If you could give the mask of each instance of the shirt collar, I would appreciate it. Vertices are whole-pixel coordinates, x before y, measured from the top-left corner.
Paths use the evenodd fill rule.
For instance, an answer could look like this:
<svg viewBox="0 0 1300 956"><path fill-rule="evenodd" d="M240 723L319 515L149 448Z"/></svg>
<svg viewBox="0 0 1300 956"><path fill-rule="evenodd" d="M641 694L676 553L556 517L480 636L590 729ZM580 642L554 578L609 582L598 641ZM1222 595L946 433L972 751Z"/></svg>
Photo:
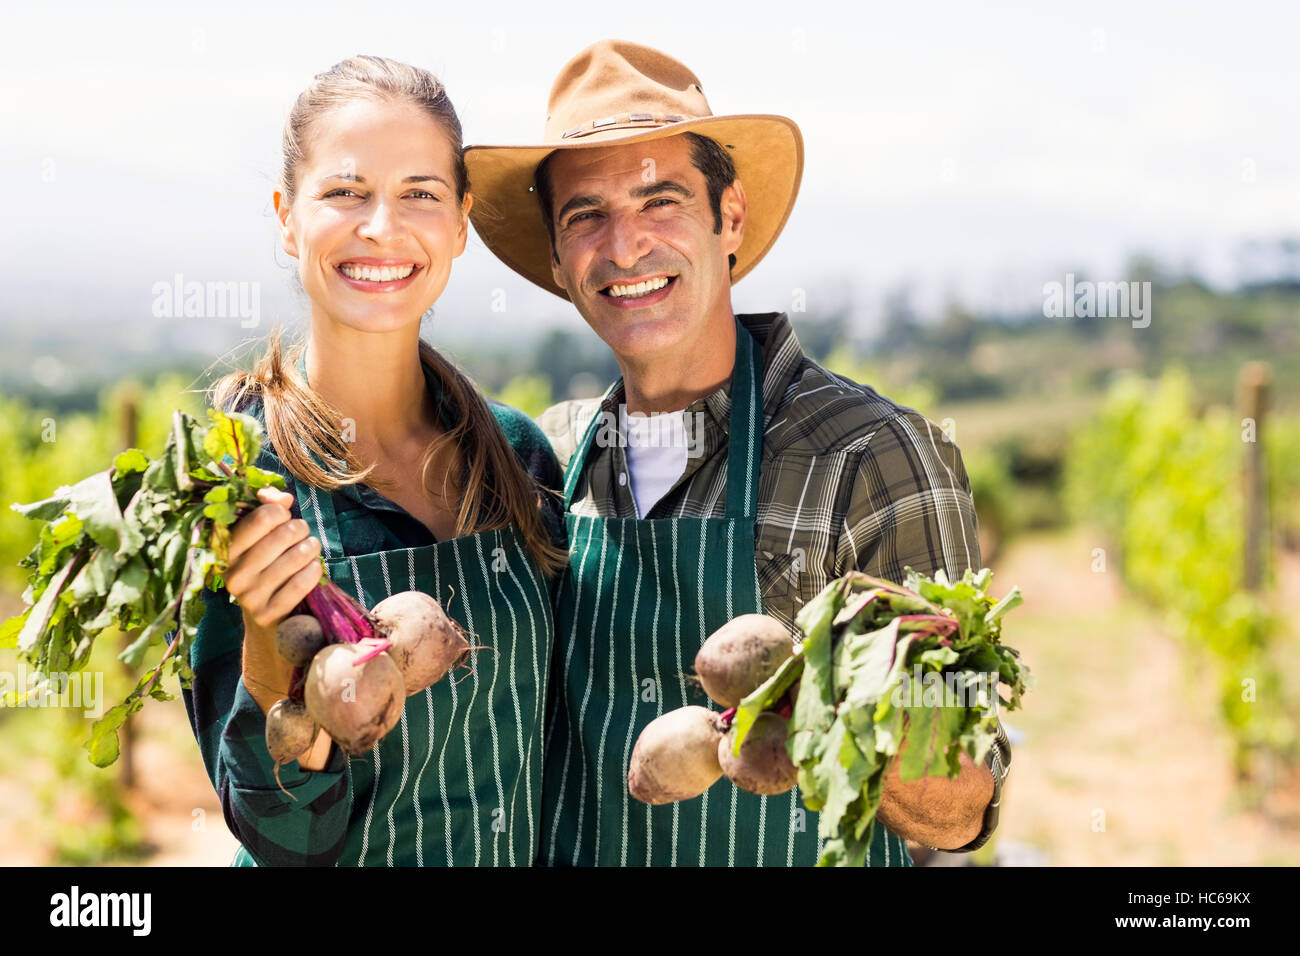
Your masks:
<svg viewBox="0 0 1300 956"><path fill-rule="evenodd" d="M761 344L762 380L762 395L765 423L770 421L805 356L786 313L736 314L737 319ZM729 432L731 397L731 379L722 386L690 404L686 410L688 414L706 411L725 436ZM617 408L627 400L621 378L601 403L601 411L617 415Z"/></svg>
<svg viewBox="0 0 1300 956"><path fill-rule="evenodd" d="M785 313L765 313L761 314L744 314L735 316L760 344L760 352L764 422L768 422L775 413L782 397L803 356L793 329ZM700 400L724 434L729 433L731 402L731 379L726 384Z"/></svg>

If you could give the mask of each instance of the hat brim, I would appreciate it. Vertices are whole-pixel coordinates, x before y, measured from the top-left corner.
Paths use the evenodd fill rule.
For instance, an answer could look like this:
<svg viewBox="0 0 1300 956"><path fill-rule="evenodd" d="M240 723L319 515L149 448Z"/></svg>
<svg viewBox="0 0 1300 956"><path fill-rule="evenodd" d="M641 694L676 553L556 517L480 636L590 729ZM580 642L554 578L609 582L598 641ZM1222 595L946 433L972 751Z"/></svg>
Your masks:
<svg viewBox="0 0 1300 956"><path fill-rule="evenodd" d="M747 114L706 117L658 126L602 130L564 143L535 146L470 146L465 153L470 192L475 196L469 217L482 241L502 262L533 283L567 300L570 296L553 280L550 238L533 188L536 166L555 150L589 149L651 141L688 132L709 136L729 150L748 201L744 235L732 273L733 283L744 277L767 253L784 227L797 197L803 169L803 140L793 120L777 115Z"/></svg>

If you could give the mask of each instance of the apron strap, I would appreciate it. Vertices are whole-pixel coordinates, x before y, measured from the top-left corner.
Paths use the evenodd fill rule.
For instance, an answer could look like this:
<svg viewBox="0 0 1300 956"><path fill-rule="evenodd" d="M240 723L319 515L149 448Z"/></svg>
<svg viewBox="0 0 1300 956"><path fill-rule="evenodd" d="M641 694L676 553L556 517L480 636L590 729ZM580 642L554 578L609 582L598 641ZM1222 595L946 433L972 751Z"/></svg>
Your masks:
<svg viewBox="0 0 1300 956"><path fill-rule="evenodd" d="M310 533L321 541L323 558L328 562L341 559L345 556L331 493L307 484L294 477L295 501L303 518L309 525ZM307 383L307 375L305 361L306 349L297 362L297 371Z"/></svg>
<svg viewBox="0 0 1300 956"><path fill-rule="evenodd" d="M763 406L761 394L761 349L759 343L740 321L736 319L736 356L732 379L727 474L727 517L756 519L759 475L763 440Z"/></svg>
<svg viewBox="0 0 1300 956"><path fill-rule="evenodd" d="M761 395L761 346L745 326L736 319L736 351L732 379L727 470L727 493L726 516L730 518L757 518L758 481L763 439L763 407ZM603 405L624 380L620 377L604 393L567 469L564 493L566 511L570 508L591 444L604 419Z"/></svg>
<svg viewBox="0 0 1300 956"><path fill-rule="evenodd" d="M564 493L565 511L569 510L591 445L595 435L604 419L603 406L608 399L621 385L623 381L621 375L606 391L601 397L596 412L584 433L569 463L566 473Z"/></svg>

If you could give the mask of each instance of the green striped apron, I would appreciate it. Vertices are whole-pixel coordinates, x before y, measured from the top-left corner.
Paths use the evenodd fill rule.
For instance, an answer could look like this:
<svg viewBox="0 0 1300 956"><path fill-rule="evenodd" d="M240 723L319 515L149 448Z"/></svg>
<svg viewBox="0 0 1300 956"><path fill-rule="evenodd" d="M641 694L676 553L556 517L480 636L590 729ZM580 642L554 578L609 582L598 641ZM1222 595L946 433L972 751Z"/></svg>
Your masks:
<svg viewBox="0 0 1300 956"><path fill-rule="evenodd" d="M550 865L798 866L815 864L820 854L817 815L803 808L797 787L785 794L765 797L744 792L724 778L697 799L651 807L632 798L626 788L630 755L641 728L664 712L693 703L719 710L689 678L699 646L720 625L742 614L763 611L755 562L755 528L763 427L760 345L738 321L729 433L726 518L709 519L616 519L579 516L568 511L601 416L594 418L568 467L565 492L571 568L556 616L555 668L544 761L540 860ZM871 866L911 866L904 840L877 825L868 861Z"/></svg>
<svg viewBox="0 0 1300 956"><path fill-rule="evenodd" d="M541 730L553 635L552 607L546 579L525 550L522 536L514 529L473 534L425 546L346 557L330 495L295 479L295 497L312 533L320 540L329 578L368 609L397 591L420 590L434 596L480 648L472 653L472 673L457 669L421 693L407 698L399 724L366 753L346 759L351 813L339 866L531 866L539 837ZM233 865L257 865L241 845Z"/></svg>

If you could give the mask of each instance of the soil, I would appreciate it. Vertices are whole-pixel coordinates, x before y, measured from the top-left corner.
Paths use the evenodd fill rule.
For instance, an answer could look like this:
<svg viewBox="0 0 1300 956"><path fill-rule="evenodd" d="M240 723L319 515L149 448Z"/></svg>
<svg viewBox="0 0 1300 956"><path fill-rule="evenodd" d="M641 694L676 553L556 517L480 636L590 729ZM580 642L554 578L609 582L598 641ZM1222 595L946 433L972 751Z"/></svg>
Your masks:
<svg viewBox="0 0 1300 956"><path fill-rule="evenodd" d="M1253 788L1238 787L1233 771L1231 740L1218 715L1213 660L1168 635L1159 617L1124 594L1117 569L1093 572L1095 540L1078 530L1061 535L1027 537L1012 543L995 566L995 592L1018 583L1027 601L1007 618L1007 642L1020 649L1037 682L1017 712L1002 714L1004 723L1024 735L1014 750L996 840L1006 850L1036 849L1046 865L1294 865L1300 862L1300 774L1280 767ZM1300 557L1283 553L1278 566L1278 599L1292 601L1300 594ZM1300 635L1293 632L1279 637L1278 660L1295 660Z"/></svg>

